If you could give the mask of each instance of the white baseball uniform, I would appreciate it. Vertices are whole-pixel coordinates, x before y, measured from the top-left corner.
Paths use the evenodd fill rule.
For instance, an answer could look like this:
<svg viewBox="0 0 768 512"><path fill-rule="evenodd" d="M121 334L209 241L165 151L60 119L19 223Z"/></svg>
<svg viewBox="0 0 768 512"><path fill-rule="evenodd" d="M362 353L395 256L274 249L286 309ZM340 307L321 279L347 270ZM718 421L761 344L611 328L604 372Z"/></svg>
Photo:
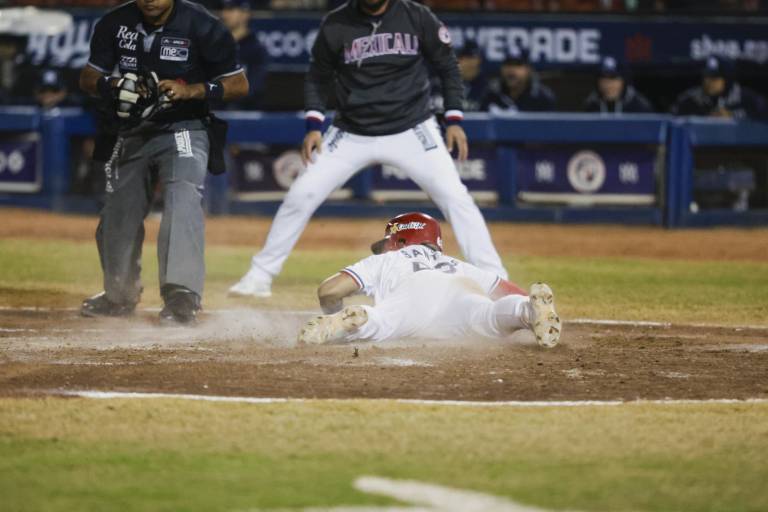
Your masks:
<svg viewBox="0 0 768 512"><path fill-rule="evenodd" d="M455 164L446 147L435 119L431 118L409 130L397 134L382 136L364 136L345 132L336 127L329 128L324 137L322 151L314 156L314 160L292 185L277 213L262 250L252 258L252 266L272 276L277 275L313 213L335 189L339 188L360 170L377 163L394 166L402 170L431 197L452 226L464 256L476 266L506 278L507 274L496 251L481 213L459 177Z"/></svg>
<svg viewBox="0 0 768 512"><path fill-rule="evenodd" d="M346 341L360 340L377 342L408 337L440 339L471 336L498 337L506 336L519 329L530 329L532 313L529 297L521 295L508 295L494 302L490 296L503 279L498 274L483 270L422 245L412 245L402 249L368 257L342 270L356 281L362 293L374 298L375 306L364 306L369 319L358 331L349 335Z"/></svg>

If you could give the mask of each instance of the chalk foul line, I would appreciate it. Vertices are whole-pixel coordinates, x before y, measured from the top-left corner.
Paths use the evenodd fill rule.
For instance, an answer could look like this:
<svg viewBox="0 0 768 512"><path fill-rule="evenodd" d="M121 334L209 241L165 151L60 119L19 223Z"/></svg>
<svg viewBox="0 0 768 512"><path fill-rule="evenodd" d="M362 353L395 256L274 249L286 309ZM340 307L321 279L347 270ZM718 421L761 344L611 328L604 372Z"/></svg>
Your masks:
<svg viewBox="0 0 768 512"><path fill-rule="evenodd" d="M436 406L479 407L514 407L525 408L548 407L571 407L616 406L632 404L666 405L741 404L768 404L768 399L762 398L753 398L749 399L683 399L637 400L625 401L617 400L538 401L468 401L446 400L396 399L371 399L375 400L389 400L402 404ZM54 396L63 396L96 399L171 399L212 402L231 403L260 404L299 403L316 402L335 402L339 403L350 402L359 399L312 399L226 396L188 394L162 393L124 392L89 390L74 390L70 391L50 390L46 394Z"/></svg>
<svg viewBox="0 0 768 512"><path fill-rule="evenodd" d="M252 509L238 512L550 512L549 510L520 504L508 499L482 493L411 480L398 480L372 476L361 476L354 481L353 487L360 492L387 497L408 505L409 506L357 506L313 507L297 509Z"/></svg>

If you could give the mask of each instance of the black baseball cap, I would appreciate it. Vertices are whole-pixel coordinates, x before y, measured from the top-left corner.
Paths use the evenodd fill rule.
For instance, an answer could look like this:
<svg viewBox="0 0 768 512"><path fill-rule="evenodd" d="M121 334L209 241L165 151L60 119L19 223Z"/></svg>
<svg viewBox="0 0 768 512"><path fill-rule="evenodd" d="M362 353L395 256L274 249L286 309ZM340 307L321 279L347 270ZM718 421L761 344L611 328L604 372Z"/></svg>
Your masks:
<svg viewBox="0 0 768 512"><path fill-rule="evenodd" d="M514 47L509 49L505 58L502 64L505 65L530 65L530 58L528 50L526 48Z"/></svg>
<svg viewBox="0 0 768 512"><path fill-rule="evenodd" d="M704 66L702 70L702 75L705 77L727 77L727 67L726 63L716 57L710 57L705 60Z"/></svg>
<svg viewBox="0 0 768 512"><path fill-rule="evenodd" d="M250 0L221 0L221 5L222 9L250 9L251 5Z"/></svg>
<svg viewBox="0 0 768 512"><path fill-rule="evenodd" d="M605 57L601 62L600 66L599 75L600 78L624 78L625 74L622 65L613 57Z"/></svg>
<svg viewBox="0 0 768 512"><path fill-rule="evenodd" d="M65 89L66 87L64 76L61 70L54 68L43 68L40 72L38 82L36 89L39 90L52 90L59 91Z"/></svg>
<svg viewBox="0 0 768 512"><path fill-rule="evenodd" d="M479 46L475 40L467 39L463 46L457 51L458 57L481 57L481 50Z"/></svg>

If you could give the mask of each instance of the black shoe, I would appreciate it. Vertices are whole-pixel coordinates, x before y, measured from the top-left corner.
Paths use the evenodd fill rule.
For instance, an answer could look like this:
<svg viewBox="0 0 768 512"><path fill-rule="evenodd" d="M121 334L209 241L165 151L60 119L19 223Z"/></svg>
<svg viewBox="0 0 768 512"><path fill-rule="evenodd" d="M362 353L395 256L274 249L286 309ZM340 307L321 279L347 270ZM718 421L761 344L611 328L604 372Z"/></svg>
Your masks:
<svg viewBox="0 0 768 512"><path fill-rule="evenodd" d="M164 285L161 291L165 304L160 313L160 317L163 322L183 324L194 324L197 320L197 315L201 309L200 300L200 296L194 292L184 287L176 285Z"/></svg>
<svg viewBox="0 0 768 512"><path fill-rule="evenodd" d="M106 292L102 292L83 301L80 312L83 317L97 317L101 316L114 317L121 317L133 315L136 307L136 303L116 303L109 300L106 296Z"/></svg>

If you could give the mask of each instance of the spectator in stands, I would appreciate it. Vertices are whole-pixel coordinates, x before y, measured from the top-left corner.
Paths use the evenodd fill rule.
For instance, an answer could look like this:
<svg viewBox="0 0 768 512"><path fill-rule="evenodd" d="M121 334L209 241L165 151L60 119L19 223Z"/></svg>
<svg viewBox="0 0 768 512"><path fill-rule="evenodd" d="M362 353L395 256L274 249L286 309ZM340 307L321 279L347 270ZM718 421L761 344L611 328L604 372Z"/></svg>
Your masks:
<svg viewBox="0 0 768 512"><path fill-rule="evenodd" d="M483 62L481 50L477 43L472 40L467 40L462 48L457 52L458 64L465 90L464 111L479 111L481 107L482 102L488 91L488 82L486 77L482 71L482 66Z"/></svg>
<svg viewBox="0 0 768 512"><path fill-rule="evenodd" d="M239 59L246 73L250 86L250 94L245 98L236 102L230 102L226 105L228 109L242 110L257 109L261 108L264 92L267 72L268 54L250 27L251 13L249 0L221 0L222 9L221 14L222 22L231 32L238 45Z"/></svg>
<svg viewBox="0 0 768 512"><path fill-rule="evenodd" d="M0 34L0 104L12 104L17 102L17 92L15 89L19 79L19 63L23 55L23 49L26 44L26 38L22 37L4 34Z"/></svg>
<svg viewBox="0 0 768 512"><path fill-rule="evenodd" d="M607 57L602 60L595 90L586 98L584 110L588 112L597 112L605 114L644 113L653 113L653 108L649 100L636 90L628 80L626 69L618 63L614 57Z"/></svg>
<svg viewBox="0 0 768 512"><path fill-rule="evenodd" d="M541 83L531 65L527 51L520 49L516 49L507 56L501 66L498 81L491 84L489 92L483 101L481 110L494 113L535 112L552 111L556 109L556 98L551 89Z"/></svg>
<svg viewBox="0 0 768 512"><path fill-rule="evenodd" d="M61 106L68 100L68 91L63 72L55 68L44 68L40 71L38 83L35 89L35 99L37 104L43 109L48 110Z"/></svg>
<svg viewBox="0 0 768 512"><path fill-rule="evenodd" d="M674 114L684 116L699 116L722 117L739 119L750 118L766 118L766 100L758 94L733 79L733 73L731 63L711 56L706 61L703 69L701 85L690 89L681 94L672 109Z"/></svg>

